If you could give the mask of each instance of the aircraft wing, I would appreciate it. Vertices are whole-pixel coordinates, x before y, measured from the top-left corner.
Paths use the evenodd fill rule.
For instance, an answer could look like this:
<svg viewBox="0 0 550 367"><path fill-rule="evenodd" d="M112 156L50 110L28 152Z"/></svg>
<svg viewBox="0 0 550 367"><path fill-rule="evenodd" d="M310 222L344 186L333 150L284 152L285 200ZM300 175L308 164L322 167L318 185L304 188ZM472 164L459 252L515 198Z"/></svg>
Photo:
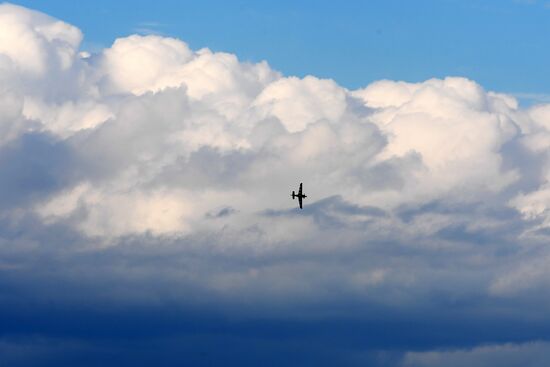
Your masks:
<svg viewBox="0 0 550 367"><path fill-rule="evenodd" d="M302 183L300 183L299 192L298 190L298 195L302 195Z"/></svg>
<svg viewBox="0 0 550 367"><path fill-rule="evenodd" d="M298 196L299 204L301 210L302 208L302 196Z"/></svg>

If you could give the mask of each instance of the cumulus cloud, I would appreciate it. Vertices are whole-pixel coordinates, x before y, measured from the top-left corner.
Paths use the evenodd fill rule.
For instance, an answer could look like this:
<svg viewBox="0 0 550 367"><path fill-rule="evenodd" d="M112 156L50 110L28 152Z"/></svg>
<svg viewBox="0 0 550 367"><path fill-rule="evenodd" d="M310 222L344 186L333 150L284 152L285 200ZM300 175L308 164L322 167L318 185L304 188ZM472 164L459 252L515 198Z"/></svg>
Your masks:
<svg viewBox="0 0 550 367"><path fill-rule="evenodd" d="M8 4L3 4L0 19L1 29L0 52L9 58L12 63L26 76L43 77L54 70L65 71L73 65L77 48L82 38L82 34L78 28L66 23L52 18L44 14Z"/></svg>
<svg viewBox="0 0 550 367"><path fill-rule="evenodd" d="M488 91L474 81L457 76L412 83L385 80L351 91L331 80L308 76L301 78L281 75L265 62L247 63L230 53L191 49L183 40L155 35L119 38L108 48L92 54L80 49L81 33L75 26L16 5L1 4L0 13L0 267L8 289L18 289L4 304L19 306L21 299L40 305L58 302L60 308L84 304L84 291L96 301L91 307L163 307L169 303L177 309L197 309L242 318L358 320L362 331L381 330L379 322L391 320L420 326L429 318L429 346L463 344L461 322L485 326L522 320L523 309L539 301L546 305L548 242L550 223L550 177L549 173L550 105L522 108L513 96ZM296 209L288 193L303 181L308 197L303 211ZM514 327L483 334L483 343L514 336ZM405 337L394 330L395 344L357 341L381 349L403 347ZM406 364L428 359L425 355L407 355ZM523 340L548 336L542 332L518 336ZM67 293L47 286L56 283L76 291ZM436 337L444 328L452 335L443 342ZM533 310L535 320L549 321L541 311Z"/></svg>

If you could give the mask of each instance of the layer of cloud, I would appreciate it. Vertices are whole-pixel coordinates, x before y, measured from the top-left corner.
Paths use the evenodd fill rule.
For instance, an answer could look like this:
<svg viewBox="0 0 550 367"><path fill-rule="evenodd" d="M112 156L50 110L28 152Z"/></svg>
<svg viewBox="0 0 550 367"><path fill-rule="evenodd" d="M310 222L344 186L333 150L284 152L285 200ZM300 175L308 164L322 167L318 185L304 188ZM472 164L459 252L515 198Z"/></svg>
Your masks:
<svg viewBox="0 0 550 367"><path fill-rule="evenodd" d="M532 342L534 343L516 344L508 344L484 346L465 350L437 351L429 352L410 353L406 354L403 360L403 366L408 367L414 367L445 366L449 367L458 366L495 366L510 367L529 366L534 367L541 366L545 366L550 356L550 345L546 342Z"/></svg>
<svg viewBox="0 0 550 367"><path fill-rule="evenodd" d="M108 48L92 54L80 49L81 32L72 25L25 8L2 3L0 10L0 265L3 294L0 303L6 317L25 321L5 328L5 335L24 333L73 340L80 349L84 338L72 321L53 316L56 326L36 320L23 305L36 305L35 316L52 310L73 310L76 320L86 315L106 326L121 309L132 310L119 334L127 337L137 319L154 324L156 312L182 313L162 325L170 335L187 330L182 325L196 317L266 321L255 326L226 327L236 333L290 335L298 329L298 346L313 340L309 352L334 342L328 337L312 338L316 331L333 332L351 343L334 345L333 362L360 354L363 347L371 350L452 347L483 343L548 339L550 322L542 305L547 305L550 216L550 104L520 108L514 96L488 91L472 80L456 76L417 83L384 80L351 91L328 79L284 76L265 63L241 62L234 54L192 49L182 40L157 35L120 37ZM288 195L302 181L308 197L301 212ZM285 349L268 338L266 353ZM401 332L406 325L427 326L423 330ZM412 363L427 356L410 354L406 360ZM368 353L368 360L381 362L382 355ZM365 337L348 332L356 324ZM386 326L390 337L377 339ZM290 322L280 328L273 320Z"/></svg>

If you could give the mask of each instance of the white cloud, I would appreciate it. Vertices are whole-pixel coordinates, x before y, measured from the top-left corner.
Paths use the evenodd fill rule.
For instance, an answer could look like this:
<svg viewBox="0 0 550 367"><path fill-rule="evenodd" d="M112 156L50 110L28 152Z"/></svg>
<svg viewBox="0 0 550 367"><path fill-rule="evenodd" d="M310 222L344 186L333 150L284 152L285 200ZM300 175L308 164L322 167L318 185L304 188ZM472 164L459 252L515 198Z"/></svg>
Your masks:
<svg viewBox="0 0 550 367"><path fill-rule="evenodd" d="M307 76L303 80L293 77L281 79L267 86L256 99L254 106L258 108L261 117L273 116L279 119L289 132L303 131L309 124L322 120L338 122L346 110L346 91L331 80L321 80L311 76Z"/></svg>
<svg viewBox="0 0 550 367"><path fill-rule="evenodd" d="M113 92L130 92L136 94L142 94L148 91L155 91L170 86L170 76L183 64L189 61L193 57L192 52L185 43L173 38L169 38L151 35L145 37L134 35L124 38L120 38L115 41L111 48L105 50L102 57L100 70L103 70Z"/></svg>
<svg viewBox="0 0 550 367"><path fill-rule="evenodd" d="M503 172L500 151L502 146L517 136L520 130L512 118L514 111L501 96L487 93L476 83L462 78L447 78L443 80L430 80L423 83L413 84L385 81L373 84L355 94L363 99L367 106L378 107L371 118L388 137L389 143L383 154L386 157L398 156L402 157L411 152L418 153L421 157L425 170L415 177L418 186L410 197L419 195L422 201L441 195L470 195L483 194L488 191L499 191L517 179L514 171Z"/></svg>
<svg viewBox="0 0 550 367"><path fill-rule="evenodd" d="M100 64L100 71L104 76L107 84L106 91L110 93L121 93L128 92L138 95L148 92L156 92L169 87L185 87L190 98L194 100L204 100L208 107L227 117L235 117L246 109L254 97L271 81L279 77L278 73L272 71L265 62L253 65L239 62L234 55L225 53L213 53L206 48L193 53L183 41L172 38L156 36L133 36L117 39L113 45L102 53Z"/></svg>
<svg viewBox="0 0 550 367"><path fill-rule="evenodd" d="M514 257L523 248L545 242L550 219L549 181L550 107L546 104L523 109L512 96L487 91L475 82L458 76L412 83L383 80L351 92L330 79L285 77L264 62L254 64L240 61L234 54L192 49L181 40L156 35L118 38L111 47L82 57L80 30L48 16L12 5L0 5L0 164L5 173L0 179L0 198L12 206L1 215L19 226L30 216L42 226L70 228L85 241L116 246L130 238L177 239L183 241L181 257L200 246L202 264L184 278L213 291L260 290L257 297L279 296L287 290L302 299L328 298L336 290L351 298L395 307L431 301L430 294L440 292L450 303L481 294L497 298L524 281L545 289L544 271L523 277L523 265L545 252L523 253L521 262ZM308 197L299 215L288 193L303 181ZM30 132L46 138L43 151L23 138ZM216 266L217 256L228 256L227 268ZM20 36L29 41L23 49L14 39ZM42 151L57 153L53 160ZM222 208L232 208L217 217Z"/></svg>
<svg viewBox="0 0 550 367"><path fill-rule="evenodd" d="M7 55L24 75L39 77L56 70L67 70L72 66L75 55L75 50L78 46L82 38L80 30L75 27L61 21L56 20L44 14L17 6L9 4L0 4L0 53Z"/></svg>

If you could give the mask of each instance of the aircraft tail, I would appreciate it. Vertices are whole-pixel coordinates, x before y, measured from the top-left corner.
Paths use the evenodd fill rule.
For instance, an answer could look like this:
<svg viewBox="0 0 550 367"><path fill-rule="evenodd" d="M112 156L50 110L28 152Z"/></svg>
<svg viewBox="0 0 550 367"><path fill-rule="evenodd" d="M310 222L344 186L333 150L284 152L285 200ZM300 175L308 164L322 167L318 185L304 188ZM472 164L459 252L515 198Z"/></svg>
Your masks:
<svg viewBox="0 0 550 367"><path fill-rule="evenodd" d="M292 195L291 195L293 199L295 199L295 195L296 197L295 192L296 191L292 191Z"/></svg>

